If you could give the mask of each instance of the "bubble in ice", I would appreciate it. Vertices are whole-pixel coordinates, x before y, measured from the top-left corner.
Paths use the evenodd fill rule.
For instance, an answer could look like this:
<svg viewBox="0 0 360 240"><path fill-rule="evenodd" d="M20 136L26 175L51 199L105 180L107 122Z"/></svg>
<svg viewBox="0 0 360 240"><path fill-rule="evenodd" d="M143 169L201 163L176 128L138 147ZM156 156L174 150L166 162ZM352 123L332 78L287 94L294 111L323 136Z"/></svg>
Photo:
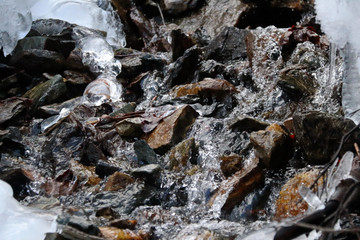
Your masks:
<svg viewBox="0 0 360 240"><path fill-rule="evenodd" d="M1 16L0 27L0 49L2 48L5 56L9 55L13 50L16 46L18 40L24 38L30 30L32 22L31 14L26 4L25 4L20 0L3 0L1 4L0 12Z"/></svg>

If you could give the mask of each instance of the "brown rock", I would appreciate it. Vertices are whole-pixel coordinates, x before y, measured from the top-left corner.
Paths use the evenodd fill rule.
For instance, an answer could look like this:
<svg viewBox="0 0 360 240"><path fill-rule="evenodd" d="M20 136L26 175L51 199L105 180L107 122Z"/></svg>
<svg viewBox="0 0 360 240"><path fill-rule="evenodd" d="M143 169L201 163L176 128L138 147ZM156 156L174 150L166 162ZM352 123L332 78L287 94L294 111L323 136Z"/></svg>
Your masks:
<svg viewBox="0 0 360 240"><path fill-rule="evenodd" d="M131 176L124 173L119 172L115 172L115 173L111 175L106 183L104 190L107 191L117 191L124 188L128 185L134 182L134 180Z"/></svg>
<svg viewBox="0 0 360 240"><path fill-rule="evenodd" d="M277 168L283 165L288 161L292 155L293 151L292 142L288 134L280 125L276 124L272 124L264 130L259 131L251 133L250 138L251 143L254 144L255 154L260 160L263 165L268 168Z"/></svg>
<svg viewBox="0 0 360 240"><path fill-rule="evenodd" d="M235 130L238 131L249 131L249 132L253 131L264 130L267 126L268 128L269 124L263 121L259 120L258 119L246 116L237 116L236 118L232 119L228 122L229 129Z"/></svg>
<svg viewBox="0 0 360 240"><path fill-rule="evenodd" d="M255 158L250 165L247 166L242 169L234 174L226 180L222 182L220 186L217 190L208 203L211 207L217 199L223 197L224 193L228 195L226 200L221 209L222 212L229 213L236 205L240 204L247 195L250 192L262 181L263 177L263 172L259 164L259 159Z"/></svg>
<svg viewBox="0 0 360 240"><path fill-rule="evenodd" d="M180 171L181 168L188 165L190 163L196 163L196 159L197 149L196 147L194 138L190 138L183 141L174 147L170 150L169 159L170 168L171 170Z"/></svg>
<svg viewBox="0 0 360 240"><path fill-rule="evenodd" d="M2 124L7 121L10 120L21 113L25 110L30 108L31 103L30 99L14 97L3 100L0 101L0 113L1 111L0 118L0 124Z"/></svg>
<svg viewBox="0 0 360 240"><path fill-rule="evenodd" d="M141 232L142 231L137 232L130 230L124 229L120 229L113 227L99 227L101 233L106 239L113 240L142 240L149 239L149 234L148 234Z"/></svg>
<svg viewBox="0 0 360 240"><path fill-rule="evenodd" d="M301 201L302 199L298 191L300 186L310 187L310 186L318 176L319 172L318 170L310 170L310 171L299 173L292 178L283 186L281 190L278 198L276 202L276 209L275 218L284 218L293 217L303 213L308 209L308 205L305 201ZM319 183L319 185L322 185L322 178Z"/></svg>
<svg viewBox="0 0 360 240"><path fill-rule="evenodd" d="M241 156L237 155L231 155L227 156L221 156L220 158L221 162L220 166L223 173L226 177L228 177L232 175L238 171L243 167L243 160Z"/></svg>
<svg viewBox="0 0 360 240"><path fill-rule="evenodd" d="M164 150L166 150L183 139L187 131L191 126L195 120L198 114L193 108L188 105L184 105L184 106L175 111L173 114L163 119L160 123L149 135L147 139L147 143L148 143L150 147L161 152Z"/></svg>
<svg viewBox="0 0 360 240"><path fill-rule="evenodd" d="M188 95L198 95L202 97L209 97L214 96L220 98L225 96L229 94L237 92L237 90L235 86L226 80L220 79L205 78L205 79L197 83L186 84L184 85L179 86L174 89L173 88L172 95L175 97L180 97Z"/></svg>

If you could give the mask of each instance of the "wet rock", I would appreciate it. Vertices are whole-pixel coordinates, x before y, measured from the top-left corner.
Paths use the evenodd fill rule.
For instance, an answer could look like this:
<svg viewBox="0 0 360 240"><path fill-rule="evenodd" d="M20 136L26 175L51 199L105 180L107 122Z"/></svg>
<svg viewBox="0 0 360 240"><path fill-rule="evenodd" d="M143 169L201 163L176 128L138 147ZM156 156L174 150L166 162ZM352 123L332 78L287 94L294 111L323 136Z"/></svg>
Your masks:
<svg viewBox="0 0 360 240"><path fill-rule="evenodd" d="M124 170L122 167L121 163L118 162L124 161L121 159L120 161L116 159L108 158L106 159L102 159L98 160L95 171L101 178L105 178L104 177L112 174L118 171Z"/></svg>
<svg viewBox="0 0 360 240"><path fill-rule="evenodd" d="M14 118L30 108L31 103L31 99L14 97L3 100L0 101L0 113L1 111L0 118L0 125L1 125L10 120Z"/></svg>
<svg viewBox="0 0 360 240"><path fill-rule="evenodd" d="M113 209L108 207L109 208L104 208L97 210L95 216L97 217L101 217L111 220L117 217L118 217L118 215Z"/></svg>
<svg viewBox="0 0 360 240"><path fill-rule="evenodd" d="M65 70L63 74L65 81L65 82L69 83L73 85L82 85L86 84L86 85L92 81L92 79L88 73L81 72L72 70Z"/></svg>
<svg viewBox="0 0 360 240"><path fill-rule="evenodd" d="M84 219L84 218L76 216L72 216L69 221L68 224L70 226L74 228L84 232L88 234L98 236L100 232L99 228L91 222Z"/></svg>
<svg viewBox="0 0 360 240"><path fill-rule="evenodd" d="M182 168L188 166L189 163L194 164L196 164L196 158L198 151L194 138L190 138L181 142L175 146L170 150L169 157L169 161L168 165L170 170L180 171Z"/></svg>
<svg viewBox="0 0 360 240"><path fill-rule="evenodd" d="M101 180L97 174L95 172L95 166L85 166L78 162L73 160L71 160L70 163L70 169L72 172L74 176L79 182L79 184L83 185L87 185L92 186L90 185L95 185L99 184Z"/></svg>
<svg viewBox="0 0 360 240"><path fill-rule="evenodd" d="M51 104L56 102L62 99L66 95L67 91L66 85L61 75L57 75L53 76L48 78L50 79L45 82L39 84L25 93L22 97L28 98L32 100L32 105L33 109L37 109L40 106Z"/></svg>
<svg viewBox="0 0 360 240"><path fill-rule="evenodd" d="M188 17L183 18L179 26L185 32L192 34L198 29L204 29L208 34L212 39L228 26L235 26L239 20L241 13L249 7L240 1L234 0L209 0L206 5Z"/></svg>
<svg viewBox="0 0 360 240"><path fill-rule="evenodd" d="M205 57L208 59L212 59L216 60L220 62L224 62L230 60L244 60L247 56L247 52L245 40L249 32L248 30L240 29L233 27L228 27L222 31L219 35L210 42L206 49Z"/></svg>
<svg viewBox="0 0 360 240"><path fill-rule="evenodd" d="M64 56L60 53L47 50L32 49L20 52L17 54L12 56L10 63L13 65L18 66L25 69L28 73L36 73L51 72L58 73L62 71L65 67L65 60Z"/></svg>
<svg viewBox="0 0 360 240"><path fill-rule="evenodd" d="M0 179L10 184L12 188L14 193L13 196L17 199L23 199L29 195L28 191L27 193L27 188L30 183L35 180L34 174L30 171L20 166L15 166L7 165L6 163L2 163L0 166Z"/></svg>
<svg viewBox="0 0 360 240"><path fill-rule="evenodd" d="M277 83L289 96L295 99L298 99L304 96L310 96L316 93L316 85L312 76L304 65L294 65L286 68L280 71L279 80Z"/></svg>
<svg viewBox="0 0 360 240"><path fill-rule="evenodd" d="M114 227L100 227L101 234L107 239L114 240L124 240L128 239L135 240L145 240L149 239L150 235L146 233L139 231L141 232L137 232L130 230L125 229L121 229Z"/></svg>
<svg viewBox="0 0 360 240"><path fill-rule="evenodd" d="M162 169L160 165L156 164L147 164L149 165L145 165L139 168L137 168L132 171L132 175L137 178L142 178L147 180L147 184L148 183L155 185L158 185L160 182L160 177Z"/></svg>
<svg viewBox="0 0 360 240"><path fill-rule="evenodd" d="M174 88L170 94L174 97L181 97L189 95L197 95L203 98L208 98L212 99L214 97L220 100L232 94L238 92L235 86L229 82L225 80L221 79L217 79L205 78L205 79L197 83L186 84Z"/></svg>
<svg viewBox="0 0 360 240"><path fill-rule="evenodd" d="M193 123L198 115L198 114L193 108L188 105L184 105L184 106L175 111L173 114L163 119L155 129L149 135L147 139L147 143L148 143L150 147L159 152L163 152L169 149L170 147L179 142L183 139L186 133Z"/></svg>
<svg viewBox="0 0 360 240"><path fill-rule="evenodd" d="M61 103L56 103L39 107L39 111L40 111L48 115L56 115L60 114L61 110L65 108L67 108L69 109L73 107L81 104L83 99L82 96L81 97L77 97L63 102Z"/></svg>
<svg viewBox="0 0 360 240"><path fill-rule="evenodd" d="M222 171L225 177L229 177L235 173L243 168L243 159L241 156L237 155L229 155L227 156L220 156L219 158L221 162L220 165Z"/></svg>
<svg viewBox="0 0 360 240"><path fill-rule="evenodd" d="M105 156L104 154L100 148L92 142L85 144L83 151L83 154L80 162L85 165L88 166L96 166L99 160L103 160L107 158Z"/></svg>
<svg viewBox="0 0 360 240"><path fill-rule="evenodd" d="M144 133L142 130L142 119L138 117L134 118L128 118L121 121L116 124L116 129L119 135L123 137L139 137L143 135Z"/></svg>
<svg viewBox="0 0 360 240"><path fill-rule="evenodd" d="M290 159L293 153L292 141L290 139L288 134L280 125L276 124L272 124L264 130L260 130L256 132L252 132L250 136L250 140L254 147L256 156L258 157L263 165L268 168L273 168L284 167L289 159Z"/></svg>
<svg viewBox="0 0 360 240"><path fill-rule="evenodd" d="M167 74L165 75L167 76L164 80L166 84L169 88L179 85L191 82L194 78L194 74L197 68L199 59L199 53L200 55L199 49L195 46L193 47L188 49L184 52L183 56L179 57L170 68Z"/></svg>
<svg viewBox="0 0 360 240"><path fill-rule="evenodd" d="M276 202L276 209L275 216L277 219L293 217L300 215L306 212L308 208L308 204L303 200L298 191L301 186L310 187L318 176L319 171L315 169L313 170L307 171L297 174L286 183L282 188L279 194L279 196ZM320 187L322 184L322 179L318 182Z"/></svg>
<svg viewBox="0 0 360 240"><path fill-rule="evenodd" d="M122 219L118 219L110 222L110 226L113 227L115 227L121 229L127 229L134 230L137 224L137 222L136 220Z"/></svg>
<svg viewBox="0 0 360 240"><path fill-rule="evenodd" d="M171 40L172 56L172 60L175 61L184 54L184 53L187 49L191 47L195 44L193 40L188 36L181 31L181 29L177 29L172 31L171 32L171 36L172 42Z"/></svg>
<svg viewBox="0 0 360 240"><path fill-rule="evenodd" d="M0 80L0 87L2 91L0 93L0 99L3 99L15 96L21 96L25 91L26 93L26 87L31 84L32 78L27 74L23 72L25 71L19 71L11 75ZM1 74L1 69L0 72L0 76L6 76L6 72L2 75Z"/></svg>
<svg viewBox="0 0 360 240"><path fill-rule="evenodd" d="M97 240L104 240L104 238L92 235L84 232L76 228L66 225L65 226L61 225L62 232L60 233L48 233L47 232L45 240L59 240L74 239L78 239Z"/></svg>
<svg viewBox="0 0 360 240"><path fill-rule="evenodd" d="M269 123L262 121L258 119L246 116L237 116L229 121L228 124L229 129L237 131L245 131L250 132L254 131L265 130L265 128L269 126Z"/></svg>
<svg viewBox="0 0 360 240"><path fill-rule="evenodd" d="M257 158L251 160L250 164L234 174L226 180L220 183L220 187L216 190L215 194L211 197L208 203L209 206L213 206L218 199L224 196L221 195L226 194L226 200L221 207L221 212L224 214L229 214L236 205L240 204L247 195L249 193L255 189L255 187L261 183L263 178L263 173L260 166L259 161Z"/></svg>
<svg viewBox="0 0 360 240"><path fill-rule="evenodd" d="M328 114L320 112L307 112L305 113L299 113L294 115L293 118L294 129L297 142L302 149L309 164L322 164L328 162L337 149L343 135L356 125L351 120L340 117L332 116ZM351 149L353 144L356 140L360 133L359 131L356 131L345 144L342 149Z"/></svg>
<svg viewBox="0 0 360 240"><path fill-rule="evenodd" d="M163 10L167 13L176 15L179 14L184 13L193 9L197 7L202 1L200 0L189 0L185 1L181 0L163 0L161 1L163 8Z"/></svg>
<svg viewBox="0 0 360 240"><path fill-rule="evenodd" d="M328 58L328 53L325 49L320 48L311 42L309 41L305 41L307 42L299 43L297 44L295 49L291 55L289 61L295 65L299 64L304 66L311 71L313 71L327 64L329 59Z"/></svg>
<svg viewBox="0 0 360 240"><path fill-rule="evenodd" d="M104 191L118 191L119 189L123 189L128 185L134 182L134 179L130 176L124 173L118 172L116 172L110 176L109 177L105 185Z"/></svg>
<svg viewBox="0 0 360 240"><path fill-rule="evenodd" d="M156 154L152 148L143 140L139 140L134 143L134 150L139 162L141 162L147 164L157 164L158 162L158 160Z"/></svg>

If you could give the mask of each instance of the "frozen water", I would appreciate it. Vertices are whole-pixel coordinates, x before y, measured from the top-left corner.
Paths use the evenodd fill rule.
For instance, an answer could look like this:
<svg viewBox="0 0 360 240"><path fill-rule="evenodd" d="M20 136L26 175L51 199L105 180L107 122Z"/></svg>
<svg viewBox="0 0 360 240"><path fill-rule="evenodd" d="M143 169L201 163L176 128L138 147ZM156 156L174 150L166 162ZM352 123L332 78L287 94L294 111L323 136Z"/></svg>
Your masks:
<svg viewBox="0 0 360 240"><path fill-rule="evenodd" d="M37 240L44 239L46 232L56 232L56 216L52 215L48 213L26 207L23 206L19 203L12 197L13 193L11 186L4 181L0 180L0 231L2 240Z"/></svg>
<svg viewBox="0 0 360 240"><path fill-rule="evenodd" d="M0 48L3 48L4 55L6 56L10 54L16 46L18 40L26 36L29 31L31 27L32 22L31 18L31 14L29 10L25 4L20 0L2 0L1 3L0 13L1 17L0 26Z"/></svg>
<svg viewBox="0 0 360 240"><path fill-rule="evenodd" d="M106 41L113 46L117 48L125 46L125 38L122 29L122 24L120 20L116 18L116 14L111 7L110 1L86 0L30 0L28 4L31 4L31 12L34 20L43 19L50 19L48 18L58 19L93 29L99 30L107 33Z"/></svg>
<svg viewBox="0 0 360 240"><path fill-rule="evenodd" d="M344 83L342 91L343 95L342 103L346 117L351 118L355 123L360 123L360 115L357 110L360 109L360 81L359 77L360 65L360 31L358 27L360 23L360 18L358 14L360 10L360 1L328 0L316 0L316 6L315 4L318 19L321 23L322 30L324 30L332 43L335 44L341 48L345 48L345 55L346 67Z"/></svg>
<svg viewBox="0 0 360 240"><path fill-rule="evenodd" d="M324 208L325 207L324 205L317 195L311 190L307 187L303 186L301 186L298 191L301 196L308 204L311 208L316 209Z"/></svg>

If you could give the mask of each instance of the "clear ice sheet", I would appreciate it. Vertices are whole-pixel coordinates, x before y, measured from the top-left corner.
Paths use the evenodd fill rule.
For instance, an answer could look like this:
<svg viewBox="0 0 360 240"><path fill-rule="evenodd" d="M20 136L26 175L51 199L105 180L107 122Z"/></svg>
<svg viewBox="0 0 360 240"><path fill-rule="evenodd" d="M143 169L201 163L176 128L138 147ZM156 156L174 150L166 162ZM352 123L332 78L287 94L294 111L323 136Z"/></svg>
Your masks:
<svg viewBox="0 0 360 240"><path fill-rule="evenodd" d="M23 0L2 0L1 3L0 13L1 17L0 26L0 48L2 48L5 56L9 55L13 50L16 46L18 40L23 39L30 30L32 22L31 13L27 7L28 6L21 1Z"/></svg>
<svg viewBox="0 0 360 240"><path fill-rule="evenodd" d="M4 181L0 180L0 231L2 240L39 240L45 238L45 233L50 232L56 232L56 216L51 214L44 211L33 209L23 206L12 197L13 193L11 186Z"/></svg>

